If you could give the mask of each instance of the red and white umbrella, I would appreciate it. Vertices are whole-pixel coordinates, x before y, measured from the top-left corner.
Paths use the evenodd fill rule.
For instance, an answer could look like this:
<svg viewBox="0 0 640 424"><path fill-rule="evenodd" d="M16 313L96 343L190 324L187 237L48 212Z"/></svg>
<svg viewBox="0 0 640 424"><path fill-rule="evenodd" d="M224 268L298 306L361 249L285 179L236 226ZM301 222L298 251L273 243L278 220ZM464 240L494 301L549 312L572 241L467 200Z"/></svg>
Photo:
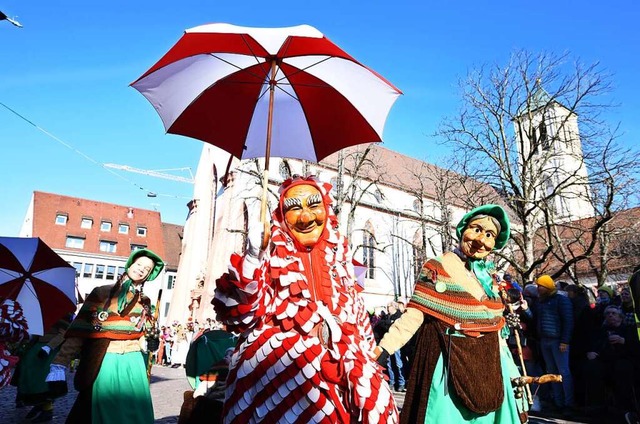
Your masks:
<svg viewBox="0 0 640 424"><path fill-rule="evenodd" d="M303 159L316 162L336 151L356 144L381 141L385 122L391 107L401 92L385 79L350 56L313 27L306 25L284 28L253 28L222 24L209 24L188 29L176 44L153 66L131 85L149 100L160 116L168 133L184 135L213 144L242 159L273 156Z"/></svg>
<svg viewBox="0 0 640 424"><path fill-rule="evenodd" d="M17 301L22 308L24 317L27 321L29 334L34 335L42 335L60 319L75 310L76 306L75 281L75 268L70 265L39 238L0 237L0 298L5 298Z"/></svg>

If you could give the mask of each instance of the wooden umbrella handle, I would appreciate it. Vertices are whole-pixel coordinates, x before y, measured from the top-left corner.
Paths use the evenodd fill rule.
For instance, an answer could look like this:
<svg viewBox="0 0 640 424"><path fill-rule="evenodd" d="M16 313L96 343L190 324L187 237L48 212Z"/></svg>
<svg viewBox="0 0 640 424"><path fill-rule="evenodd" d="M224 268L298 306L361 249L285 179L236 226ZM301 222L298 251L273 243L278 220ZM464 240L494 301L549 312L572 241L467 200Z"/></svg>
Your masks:
<svg viewBox="0 0 640 424"><path fill-rule="evenodd" d="M269 242L270 236L270 220L268 212L267 197L268 193L267 189L268 181L268 171L266 168L264 172L263 183L263 191L261 200L261 204L260 219L263 225L263 232L261 244L261 249L262 251L266 250Z"/></svg>

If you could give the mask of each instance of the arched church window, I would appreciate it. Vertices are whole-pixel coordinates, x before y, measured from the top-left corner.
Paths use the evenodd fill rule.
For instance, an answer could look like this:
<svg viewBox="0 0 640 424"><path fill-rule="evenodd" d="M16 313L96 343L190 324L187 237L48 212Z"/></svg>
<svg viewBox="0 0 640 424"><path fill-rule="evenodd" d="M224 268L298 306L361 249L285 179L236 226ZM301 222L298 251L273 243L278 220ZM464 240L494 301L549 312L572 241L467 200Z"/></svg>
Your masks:
<svg viewBox="0 0 640 424"><path fill-rule="evenodd" d="M543 150L549 150L551 146L551 144L550 140L548 136L547 128L545 120L544 121L544 117L538 127L539 133L539 141Z"/></svg>
<svg viewBox="0 0 640 424"><path fill-rule="evenodd" d="M375 278L375 266L376 268L375 260L375 256L377 243L375 237L373 226L369 220L366 225L364 230L363 245L363 264L368 268L364 277L372 279Z"/></svg>
<svg viewBox="0 0 640 424"><path fill-rule="evenodd" d="M279 171L280 177L284 180L286 180L292 176L292 172L287 160L283 159L280 163L279 167Z"/></svg>

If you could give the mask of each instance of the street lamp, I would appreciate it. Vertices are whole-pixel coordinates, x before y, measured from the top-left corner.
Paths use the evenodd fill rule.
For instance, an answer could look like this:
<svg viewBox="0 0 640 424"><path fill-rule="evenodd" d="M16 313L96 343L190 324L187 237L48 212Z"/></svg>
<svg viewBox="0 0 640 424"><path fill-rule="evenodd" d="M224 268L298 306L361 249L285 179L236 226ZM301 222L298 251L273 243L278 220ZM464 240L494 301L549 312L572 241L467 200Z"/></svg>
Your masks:
<svg viewBox="0 0 640 424"><path fill-rule="evenodd" d="M18 22L15 18L9 18L6 14L1 11L0 12L0 20L6 20L15 26L21 28L24 26Z"/></svg>

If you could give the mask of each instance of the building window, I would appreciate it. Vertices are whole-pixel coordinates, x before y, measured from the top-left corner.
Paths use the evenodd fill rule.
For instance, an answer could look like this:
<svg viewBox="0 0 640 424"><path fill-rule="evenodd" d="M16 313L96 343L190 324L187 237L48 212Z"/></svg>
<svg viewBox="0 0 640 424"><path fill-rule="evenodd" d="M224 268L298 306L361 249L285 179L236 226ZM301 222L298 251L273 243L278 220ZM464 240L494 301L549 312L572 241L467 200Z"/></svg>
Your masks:
<svg viewBox="0 0 640 424"><path fill-rule="evenodd" d="M129 230L129 225L127 224L119 224L118 231L121 234L128 234Z"/></svg>
<svg viewBox="0 0 640 424"><path fill-rule="evenodd" d="M58 214L56 215L55 224L58 225L66 225L68 220L68 215L64 214Z"/></svg>
<svg viewBox="0 0 640 424"><path fill-rule="evenodd" d="M287 160L283 159L280 163L279 168L280 177L284 180L291 178L292 174L291 169Z"/></svg>
<svg viewBox="0 0 640 424"><path fill-rule="evenodd" d="M73 262L73 264L72 264L76 270L76 276L77 276L81 275L82 267L83 264L80 262Z"/></svg>
<svg viewBox="0 0 640 424"><path fill-rule="evenodd" d="M363 244L364 244L363 255L363 263L367 268L366 272L365 277L371 279L375 278L375 252L377 243L376 242L375 237L369 224L368 226L369 228L365 230Z"/></svg>
<svg viewBox="0 0 640 424"><path fill-rule="evenodd" d="M421 199L415 199L413 203L413 209L416 213L421 214L423 213L423 204Z"/></svg>
<svg viewBox="0 0 640 424"><path fill-rule="evenodd" d="M169 275L168 278L167 289L169 290L173 289L175 282L175 276L173 275Z"/></svg>
<svg viewBox="0 0 640 424"><path fill-rule="evenodd" d="M86 229L91 229L92 227L93 220L90 218L82 218L81 223L81 228Z"/></svg>
<svg viewBox="0 0 640 424"><path fill-rule="evenodd" d="M540 122L539 129L539 141L541 144L543 150L547 150L551 147L551 143L548 136L547 131L547 127L544 119Z"/></svg>
<svg viewBox="0 0 640 424"><path fill-rule="evenodd" d="M106 267L106 279L109 280L113 280L115 277L116 266L110 265Z"/></svg>
<svg viewBox="0 0 640 424"><path fill-rule="evenodd" d="M146 237L147 233L147 229L148 228L139 226L138 228L137 226L137 235L141 237Z"/></svg>
<svg viewBox="0 0 640 424"><path fill-rule="evenodd" d="M131 252L141 249L147 248L146 247L146 245L136 244L132 244L130 245L131 249Z"/></svg>
<svg viewBox="0 0 640 424"><path fill-rule="evenodd" d="M95 278L98 279L102 279L104 278L105 266L103 265L97 265L96 267Z"/></svg>
<svg viewBox="0 0 640 424"><path fill-rule="evenodd" d="M164 314L165 319L168 315L169 307L170 307L170 303L168 302L165 303Z"/></svg>
<svg viewBox="0 0 640 424"><path fill-rule="evenodd" d="M123 275L125 271L124 267L118 267L117 276L119 276Z"/></svg>
<svg viewBox="0 0 640 424"><path fill-rule="evenodd" d="M376 187L374 192L373 194L375 198L378 203L382 203L384 199L384 196L380 189Z"/></svg>
<svg viewBox="0 0 640 424"><path fill-rule="evenodd" d="M84 266L83 274L82 274L84 278L91 278L93 275L93 269L94 265L89 263L85 263Z"/></svg>
<svg viewBox="0 0 640 424"><path fill-rule="evenodd" d="M108 241L100 241L99 251L103 252L112 253L116 253L117 248L117 244L116 242Z"/></svg>
<svg viewBox="0 0 640 424"><path fill-rule="evenodd" d="M67 236L66 238L65 247L70 248L84 249L84 238L71 236Z"/></svg>
<svg viewBox="0 0 640 424"><path fill-rule="evenodd" d="M111 231L112 224L108 221L102 221L101 224L100 230L104 232L108 232Z"/></svg>

